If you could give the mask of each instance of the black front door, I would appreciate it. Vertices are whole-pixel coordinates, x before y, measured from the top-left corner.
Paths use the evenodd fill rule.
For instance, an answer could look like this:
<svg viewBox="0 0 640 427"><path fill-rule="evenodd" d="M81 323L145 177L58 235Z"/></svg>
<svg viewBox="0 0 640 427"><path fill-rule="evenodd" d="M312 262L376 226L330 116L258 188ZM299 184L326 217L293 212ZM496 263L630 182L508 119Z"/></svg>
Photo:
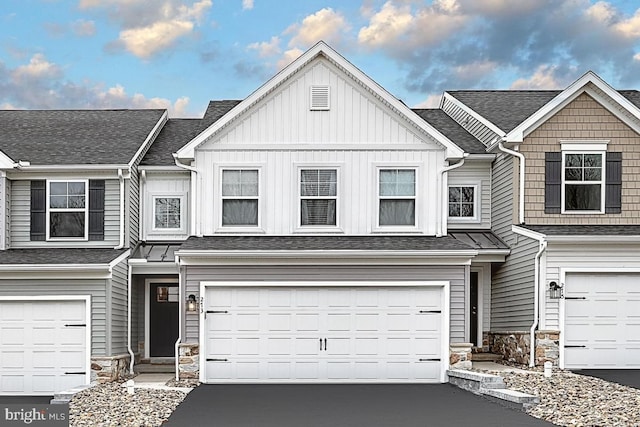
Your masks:
<svg viewBox="0 0 640 427"><path fill-rule="evenodd" d="M475 345L479 344L477 341L478 335L477 333L478 327L478 272L471 272L470 275L470 342Z"/></svg>
<svg viewBox="0 0 640 427"><path fill-rule="evenodd" d="M178 314L179 305L178 301L179 295L177 283L150 283L150 300L149 315L150 319L149 332L149 357L174 357L174 346L178 336Z"/></svg>

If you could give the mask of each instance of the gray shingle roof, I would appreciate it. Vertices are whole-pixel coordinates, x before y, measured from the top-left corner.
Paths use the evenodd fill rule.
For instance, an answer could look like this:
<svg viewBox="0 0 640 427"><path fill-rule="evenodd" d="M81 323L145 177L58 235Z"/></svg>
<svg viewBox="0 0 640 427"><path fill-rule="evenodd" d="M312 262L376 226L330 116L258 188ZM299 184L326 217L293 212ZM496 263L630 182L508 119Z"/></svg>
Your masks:
<svg viewBox="0 0 640 427"><path fill-rule="evenodd" d="M640 225L521 225L520 227L525 228L543 234L553 236L579 236L583 235L592 236L640 236Z"/></svg>
<svg viewBox="0 0 640 427"><path fill-rule="evenodd" d="M144 157L141 163L143 165L165 166L175 164L172 154L188 143L204 130L242 101L236 100L224 100L220 101L211 101L202 119L169 119L167 123L162 130Z"/></svg>
<svg viewBox="0 0 640 427"><path fill-rule="evenodd" d="M0 265L17 264L34 264L38 265L45 264L108 264L128 250L124 249L119 250L98 248L94 249L82 248L34 248L32 249L11 249L0 251Z"/></svg>
<svg viewBox="0 0 640 427"><path fill-rule="evenodd" d="M467 153L477 154L486 153L486 147L478 140L469 133L466 130L440 109L414 109L413 111L444 135L455 144L461 148Z"/></svg>
<svg viewBox="0 0 640 427"><path fill-rule="evenodd" d="M142 110L0 110L0 149L15 161L28 161L34 165L105 164L128 164L165 112L159 109Z"/></svg>
<svg viewBox="0 0 640 427"><path fill-rule="evenodd" d="M227 251L269 251L273 250L284 251L352 250L383 251L405 251L470 250L470 246L451 237L413 236L278 236L224 236L191 237L180 247L179 251L197 251L204 250Z"/></svg>

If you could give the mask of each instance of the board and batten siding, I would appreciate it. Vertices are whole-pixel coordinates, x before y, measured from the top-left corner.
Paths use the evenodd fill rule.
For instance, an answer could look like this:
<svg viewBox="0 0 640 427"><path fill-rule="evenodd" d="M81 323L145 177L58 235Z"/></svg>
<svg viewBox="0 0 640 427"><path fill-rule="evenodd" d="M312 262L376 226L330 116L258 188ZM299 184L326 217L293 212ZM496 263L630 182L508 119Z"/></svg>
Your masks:
<svg viewBox="0 0 640 427"><path fill-rule="evenodd" d="M128 314L127 310L128 298L128 267L127 260L123 260L112 268L112 277L108 282L107 288L108 292L109 319L108 323L109 329L108 352L112 355L117 355L127 353L127 337L128 333L127 328Z"/></svg>
<svg viewBox="0 0 640 427"><path fill-rule="evenodd" d="M448 229L487 229L491 228L491 164L488 162L473 162L467 161L463 166L453 170L448 173L448 186L466 186L473 185L477 187L477 192L475 202L480 204L476 207L477 211L477 219L472 220L468 220L453 218L449 218L448 225Z"/></svg>
<svg viewBox="0 0 640 427"><path fill-rule="evenodd" d="M30 180L17 180L12 182L11 203L11 248L40 247L48 243L40 241L30 242ZM118 180L109 179L105 181L105 197L104 240L98 241L84 241L80 242L76 241L55 241L55 247L70 247L87 246L114 247L118 245L119 241L119 222L120 216L119 184Z"/></svg>
<svg viewBox="0 0 640 427"><path fill-rule="evenodd" d="M221 219L220 168L261 168L261 194L260 219L262 231L268 234L290 234L299 230L299 193L298 168L335 167L338 171L338 200L337 217L338 227L344 234L369 234L377 228L377 167L395 168L404 166L417 168L417 186L416 219L418 231L430 235L436 235L436 214L439 204L433 202L437 197L438 171L444 163L444 151L416 150L311 150L307 151L283 150L244 151L240 150L223 151L200 151L197 155L201 190L199 208L203 234L208 235L233 229L221 229Z"/></svg>
<svg viewBox="0 0 640 427"><path fill-rule="evenodd" d="M160 241L183 240L189 237L189 213L190 203L189 199L190 181L190 174L177 172L175 173L164 172L160 173L156 172L146 171L146 182L143 184L144 198L142 205L142 212L143 240L149 240ZM183 201L182 204L181 216L182 226L180 230L154 230L154 197L181 197Z"/></svg>
<svg viewBox="0 0 640 427"><path fill-rule="evenodd" d="M614 270L618 273L633 272L640 276L640 258L638 254L640 250L640 245L631 243L601 244L596 243L586 244L562 244L554 242L550 242L543 258L543 279L545 284L553 280L561 284L560 270L587 270L595 273L600 269L610 271ZM548 292L545 292L545 307L543 311L544 315L541 324L541 328L548 329L560 329L559 299L550 299Z"/></svg>
<svg viewBox="0 0 640 427"><path fill-rule="evenodd" d="M483 124L477 119L463 109L455 102L447 97L445 97L442 107L442 110L446 113L472 135L482 142L484 145L488 146L495 141L498 135Z"/></svg>
<svg viewBox="0 0 640 427"><path fill-rule="evenodd" d="M0 296L26 296L91 295L91 323L92 327L91 336L91 356L108 356L107 349L106 296L105 292L106 286L105 279L14 279L0 279Z"/></svg>
<svg viewBox="0 0 640 427"><path fill-rule="evenodd" d="M284 267L280 266L267 267L247 266L240 268L236 266L223 267L187 266L185 270L185 294L200 296L200 282L205 281L223 282L246 281L259 283L264 286L268 286L270 282L297 282L346 281L353 282L354 286L361 285L384 286L384 281L408 281L407 286L412 281L426 282L431 281L450 281L450 342L465 342L465 266L407 266L399 267L371 266L367 267L359 266ZM185 325L185 342L197 343L199 339L199 316L187 315Z"/></svg>

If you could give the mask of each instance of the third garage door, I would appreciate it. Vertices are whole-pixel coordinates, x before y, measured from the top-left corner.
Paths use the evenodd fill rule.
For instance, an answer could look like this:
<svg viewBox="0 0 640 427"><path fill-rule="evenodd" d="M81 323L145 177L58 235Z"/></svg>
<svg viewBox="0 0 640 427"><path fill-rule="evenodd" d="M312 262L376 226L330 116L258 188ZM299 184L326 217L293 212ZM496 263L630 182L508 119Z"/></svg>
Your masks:
<svg viewBox="0 0 640 427"><path fill-rule="evenodd" d="M443 297L441 286L405 287L208 287L205 294L205 382L441 382Z"/></svg>

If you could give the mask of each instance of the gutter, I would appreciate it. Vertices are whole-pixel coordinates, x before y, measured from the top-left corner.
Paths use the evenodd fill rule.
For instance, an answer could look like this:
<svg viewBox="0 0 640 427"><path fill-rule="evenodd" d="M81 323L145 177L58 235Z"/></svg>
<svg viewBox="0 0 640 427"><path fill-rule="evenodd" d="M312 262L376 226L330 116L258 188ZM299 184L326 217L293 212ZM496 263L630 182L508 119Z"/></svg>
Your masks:
<svg viewBox="0 0 640 427"><path fill-rule="evenodd" d="M443 168L439 171L440 175L440 184L438 190L438 196L437 200L443 201L444 195L444 174L450 171L458 168L464 165L465 159L470 154L464 153L462 159L457 163ZM444 232L444 228L445 209L448 209L448 203L443 202L441 208L437 212L437 222L436 237L441 237L447 234Z"/></svg>
<svg viewBox="0 0 640 427"><path fill-rule="evenodd" d="M513 150L507 149L503 144L503 140L500 140L498 143L499 150L505 153L513 156L518 157L519 161L520 174L519 185L519 205L518 207L519 213L518 217L520 225L525 223L524 215L525 175L525 158L523 154Z"/></svg>
<svg viewBox="0 0 640 427"><path fill-rule="evenodd" d="M197 224L196 194L197 186L197 179L196 179L198 172L196 168L194 167L180 162L177 156L177 153L172 153L175 163L179 168L187 170L191 172L191 177L190 181L191 185L190 204L191 206L190 219L191 223L190 225L191 231L190 235L202 236L199 232Z"/></svg>

